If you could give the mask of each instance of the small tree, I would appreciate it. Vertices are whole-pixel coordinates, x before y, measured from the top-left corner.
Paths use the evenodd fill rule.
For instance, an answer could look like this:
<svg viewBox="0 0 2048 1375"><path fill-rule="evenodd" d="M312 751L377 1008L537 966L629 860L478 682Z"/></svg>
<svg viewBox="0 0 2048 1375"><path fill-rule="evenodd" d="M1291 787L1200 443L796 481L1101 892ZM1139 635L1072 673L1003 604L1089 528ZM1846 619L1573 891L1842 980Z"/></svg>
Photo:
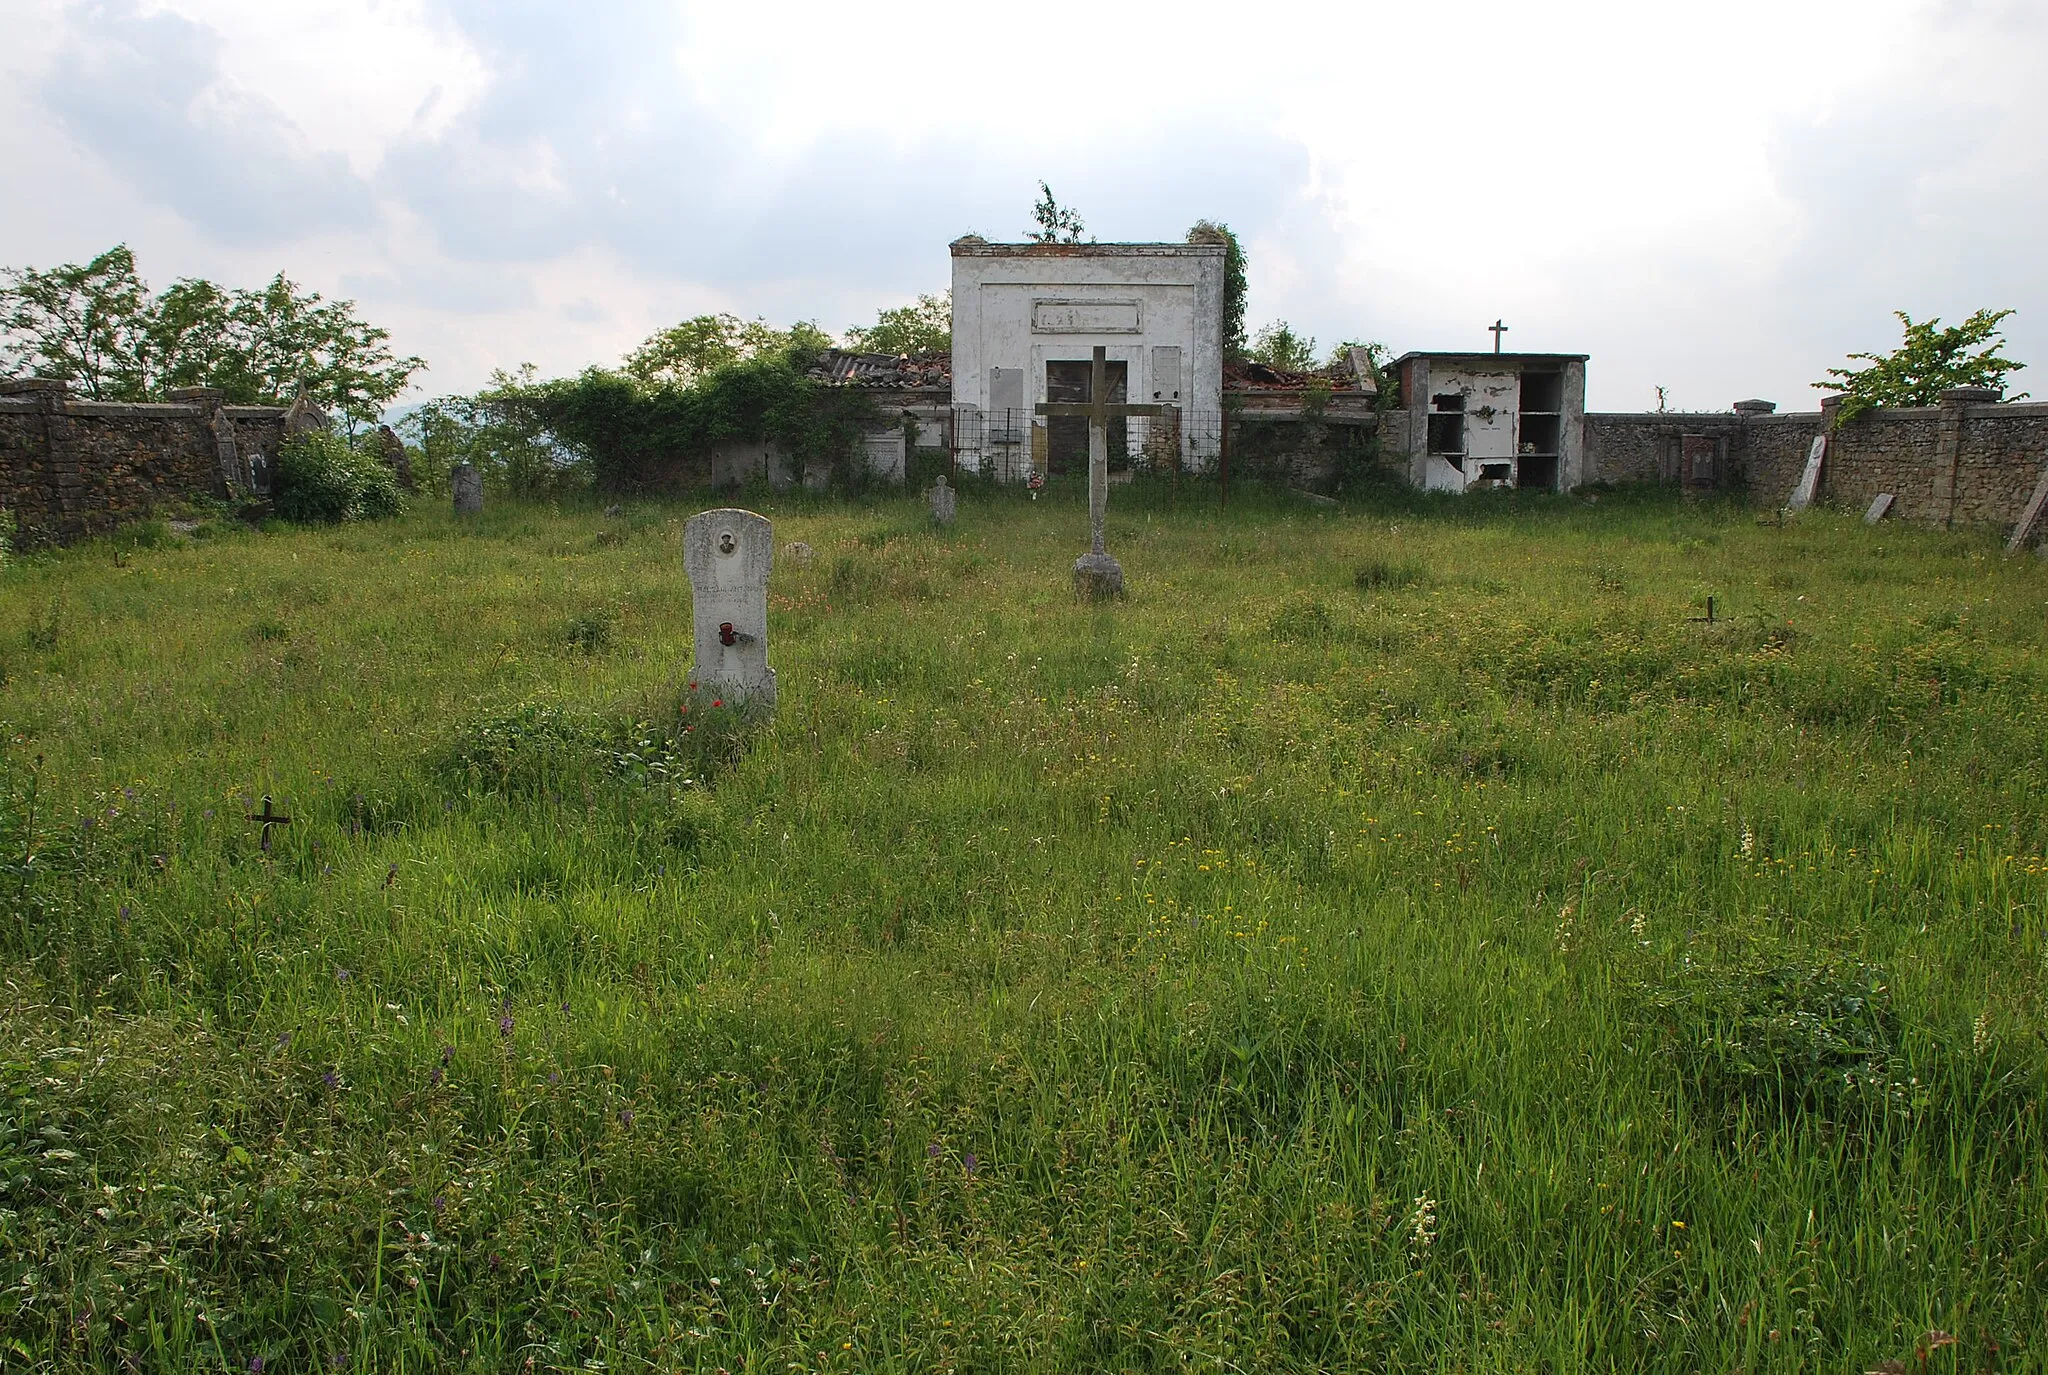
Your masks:
<svg viewBox="0 0 2048 1375"><path fill-rule="evenodd" d="M1248 292L1247 257L1236 235L1223 223L1202 219L1185 234L1187 243L1222 243L1225 247L1222 313L1222 346L1226 358L1236 359L1244 356L1247 348L1245 317Z"/></svg>
<svg viewBox="0 0 2048 1375"><path fill-rule="evenodd" d="M951 347L951 289L942 295L920 294L914 303L879 311L875 325L849 327L845 334L847 347L860 351L902 355L948 351Z"/></svg>
<svg viewBox="0 0 2048 1375"><path fill-rule="evenodd" d="M1843 396L1835 421L1838 428L1869 408L1938 405L1941 392L1953 387L1978 386L2003 389L2006 377L2026 366L1999 354L2004 341L1998 325L2014 311L1981 309L1959 325L1944 328L1937 317L1918 323L1903 311L1893 312L1905 328L1902 345L1887 356L1860 352L1848 356L1869 365L1861 368L1829 368L1829 379L1813 384Z"/></svg>
<svg viewBox="0 0 2048 1375"><path fill-rule="evenodd" d="M1039 228L1035 231L1027 231L1027 238L1035 242L1046 244L1060 243L1078 244L1085 230L1084 223L1075 211L1056 202L1046 181L1040 183L1041 197L1034 207L1033 216Z"/></svg>
<svg viewBox="0 0 2048 1375"><path fill-rule="evenodd" d="M1247 356L1250 360L1278 370L1298 372L1313 369L1317 363L1317 347L1315 337L1297 334L1286 321L1274 321L1263 327L1254 337Z"/></svg>
<svg viewBox="0 0 2048 1375"><path fill-rule="evenodd" d="M814 323L801 321L784 330L773 327L760 317L746 322L731 314L699 315L655 333L625 358L623 370L627 375L650 385L688 386L712 372L733 364L795 349L813 353L832 346L832 339Z"/></svg>

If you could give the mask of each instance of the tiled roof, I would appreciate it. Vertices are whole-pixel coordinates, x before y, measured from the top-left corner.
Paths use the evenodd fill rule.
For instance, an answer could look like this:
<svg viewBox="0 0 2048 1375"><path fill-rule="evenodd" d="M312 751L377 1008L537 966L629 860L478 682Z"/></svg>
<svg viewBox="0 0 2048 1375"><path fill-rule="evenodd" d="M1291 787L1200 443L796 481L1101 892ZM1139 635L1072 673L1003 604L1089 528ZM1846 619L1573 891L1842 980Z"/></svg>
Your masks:
<svg viewBox="0 0 2048 1375"><path fill-rule="evenodd" d="M913 355L893 355L829 349L821 353L806 374L813 379L837 385L879 389L920 389L949 388L951 381L950 353L941 352Z"/></svg>

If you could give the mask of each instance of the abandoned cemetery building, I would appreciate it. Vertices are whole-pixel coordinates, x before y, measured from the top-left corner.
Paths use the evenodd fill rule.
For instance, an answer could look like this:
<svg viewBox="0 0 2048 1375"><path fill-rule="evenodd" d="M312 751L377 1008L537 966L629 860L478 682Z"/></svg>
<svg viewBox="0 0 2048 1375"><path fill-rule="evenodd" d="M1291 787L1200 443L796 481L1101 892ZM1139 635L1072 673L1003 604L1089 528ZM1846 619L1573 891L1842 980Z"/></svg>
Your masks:
<svg viewBox="0 0 2048 1375"><path fill-rule="evenodd" d="M1784 505L1817 455L1811 495L1860 510L1877 498L1895 520L2013 526L2048 499L2048 404L2002 403L1998 393L1958 387L1933 407L1871 410L1840 426L1832 409L1780 415L1769 401L1740 401L1725 412L1587 412L1587 355L1513 352L1489 351L1411 351L1378 368L1357 348L1323 368L1293 373L1224 355L1225 243L997 244L969 234L951 244L952 348L910 357L827 349L808 369L813 382L863 391L874 404L863 456L877 478L903 483L919 464L1006 482L1086 473L1090 422L1074 413L1092 397L1094 351L1103 351L1106 404L1147 410L1108 422L1110 469L1255 477L1312 490L1367 462L1430 491L1461 493L1494 488L1572 490L1591 483L1657 482L1694 490L1741 489L1758 505ZM224 406L217 395L180 391L166 404L112 404L77 398L59 380L0 380L0 499L27 544L70 541L196 497L258 495L291 417L277 408ZM772 443L733 441L712 452L675 455L672 486L826 483L825 471L796 471Z"/></svg>

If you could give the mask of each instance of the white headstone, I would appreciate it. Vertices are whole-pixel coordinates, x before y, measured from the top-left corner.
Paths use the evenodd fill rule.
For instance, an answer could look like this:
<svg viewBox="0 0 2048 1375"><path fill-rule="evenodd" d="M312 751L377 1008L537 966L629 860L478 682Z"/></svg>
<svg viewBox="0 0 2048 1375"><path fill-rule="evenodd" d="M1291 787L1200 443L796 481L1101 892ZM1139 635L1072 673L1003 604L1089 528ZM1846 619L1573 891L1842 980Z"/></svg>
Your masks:
<svg viewBox="0 0 2048 1375"><path fill-rule="evenodd" d="M945 475L940 473L930 491L929 496L932 518L939 525L949 525L954 522L957 512L957 491L948 485Z"/></svg>
<svg viewBox="0 0 2048 1375"><path fill-rule="evenodd" d="M483 503L483 486L480 470L473 464L465 462L456 465L451 471L450 478L455 513L459 516L473 516L481 514Z"/></svg>
<svg viewBox="0 0 2048 1375"><path fill-rule="evenodd" d="M1880 493L1874 498L1866 512L1864 519L1866 525L1875 525L1885 518L1895 501L1894 493Z"/></svg>
<svg viewBox="0 0 2048 1375"><path fill-rule="evenodd" d="M1814 437L1810 447L1807 462L1798 484L1787 505L1787 509L1794 512L1803 511L1811 505L1816 495L1823 461L1828 446L1825 434Z"/></svg>
<svg viewBox="0 0 2048 1375"><path fill-rule="evenodd" d="M755 512L729 508L703 512L685 523L684 562L693 590L695 660L690 679L698 698L723 700L727 705L772 710L776 700L776 674L767 661L767 586L773 560L772 522Z"/></svg>

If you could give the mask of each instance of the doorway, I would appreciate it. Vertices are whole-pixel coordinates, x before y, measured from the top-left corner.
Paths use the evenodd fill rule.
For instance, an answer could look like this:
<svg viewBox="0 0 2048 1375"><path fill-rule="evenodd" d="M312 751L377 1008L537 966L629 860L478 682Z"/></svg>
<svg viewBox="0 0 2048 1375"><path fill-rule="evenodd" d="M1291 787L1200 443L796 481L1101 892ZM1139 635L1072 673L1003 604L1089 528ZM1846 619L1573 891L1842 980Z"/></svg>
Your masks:
<svg viewBox="0 0 2048 1375"><path fill-rule="evenodd" d="M1083 417L1051 416L1047 418L1047 464L1051 474L1086 473L1088 458L1088 420ZM1095 399L1091 396L1092 360L1055 360L1046 362L1046 399L1052 403L1087 403ZM1109 465L1115 471L1128 466L1127 420L1120 416L1111 416L1107 426ZM1109 405L1124 404L1128 399L1128 362L1110 361L1105 363Z"/></svg>

